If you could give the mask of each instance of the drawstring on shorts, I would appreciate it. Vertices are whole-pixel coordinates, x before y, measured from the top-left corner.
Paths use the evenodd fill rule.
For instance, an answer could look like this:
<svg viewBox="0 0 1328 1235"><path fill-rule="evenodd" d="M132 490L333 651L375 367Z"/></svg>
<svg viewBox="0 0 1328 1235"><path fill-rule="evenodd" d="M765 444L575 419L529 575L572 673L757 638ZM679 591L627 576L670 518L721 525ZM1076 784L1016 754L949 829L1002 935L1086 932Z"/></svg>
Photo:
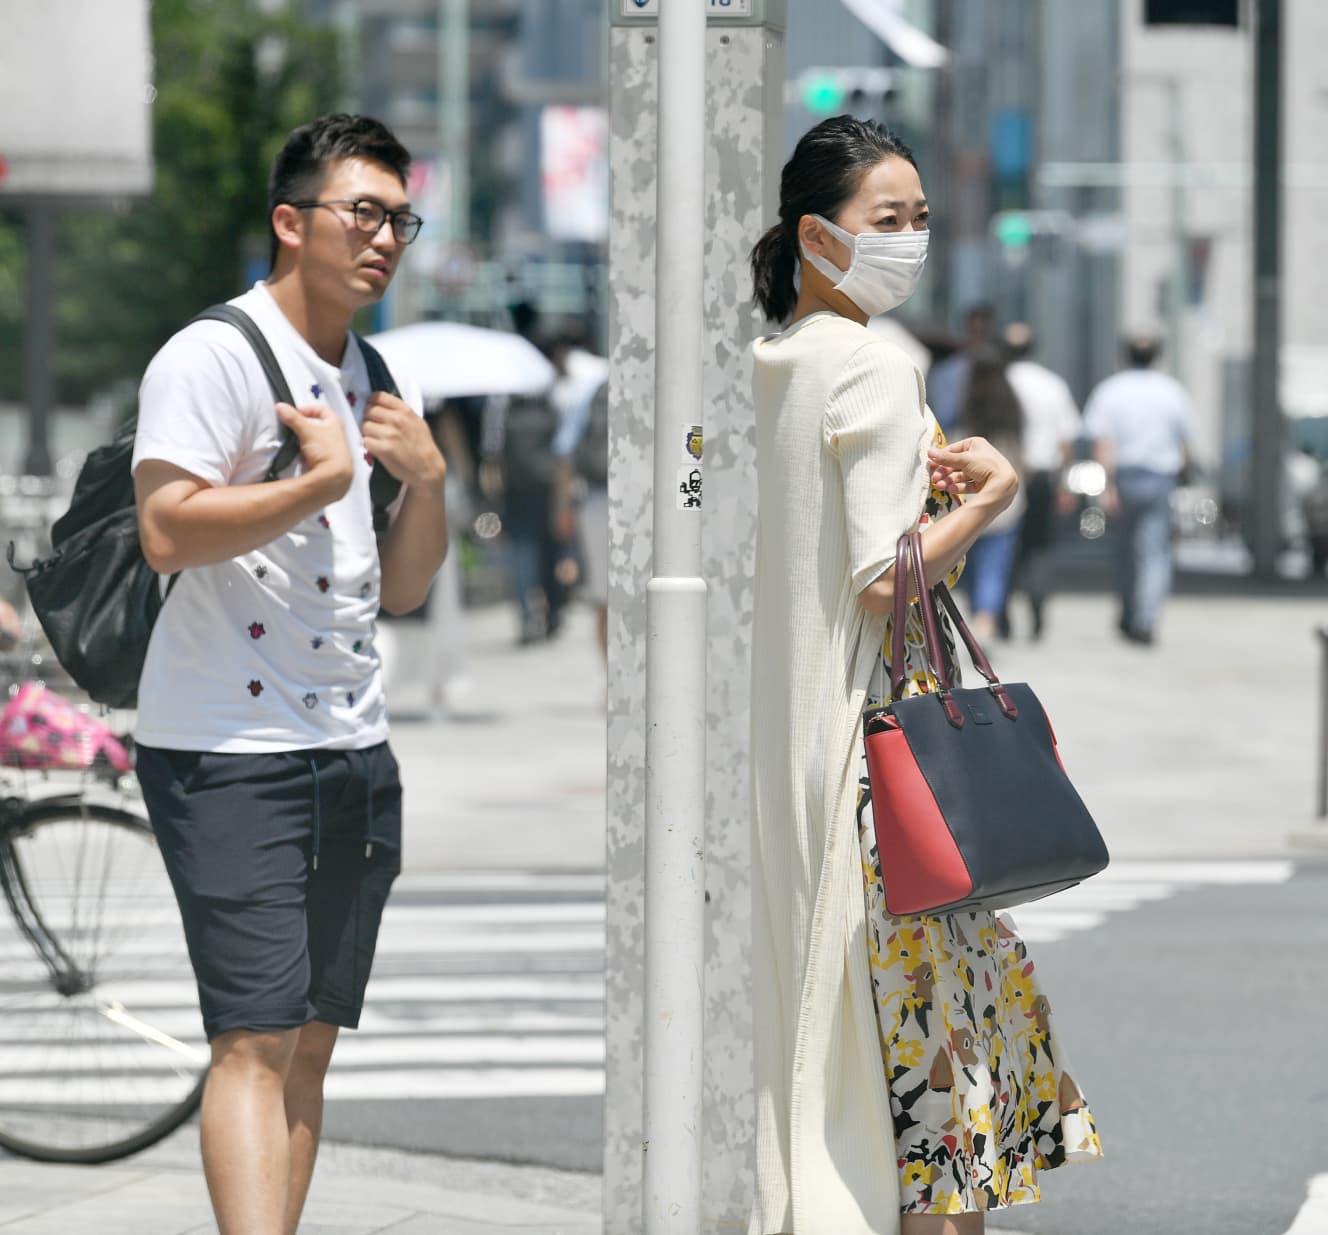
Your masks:
<svg viewBox="0 0 1328 1235"><path fill-rule="evenodd" d="M308 760L313 782L313 831L312 868L317 871L318 867L321 837L320 796L318 771L315 759L311 756Z"/></svg>

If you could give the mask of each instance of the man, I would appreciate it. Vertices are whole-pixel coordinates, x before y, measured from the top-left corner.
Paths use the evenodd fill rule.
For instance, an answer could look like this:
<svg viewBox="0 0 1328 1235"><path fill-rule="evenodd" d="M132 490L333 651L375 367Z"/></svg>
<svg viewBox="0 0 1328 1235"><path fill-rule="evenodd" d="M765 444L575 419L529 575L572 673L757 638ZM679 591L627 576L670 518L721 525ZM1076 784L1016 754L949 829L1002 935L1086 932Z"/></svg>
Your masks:
<svg viewBox="0 0 1328 1235"><path fill-rule="evenodd" d="M1006 328L1004 339L1008 361L1006 376L1023 409L1023 447L1025 508L1016 555L1015 574L1029 600L1033 622L1033 638L1041 638L1045 627L1045 608L1050 589L1051 556L1054 543L1054 509L1062 470L1068 462L1081 427L1080 414L1067 382L1051 370L1031 359L1036 340L1029 324L1015 321ZM1008 619L1002 622L1008 635Z"/></svg>
<svg viewBox="0 0 1328 1235"><path fill-rule="evenodd" d="M994 315L993 307L984 303L971 305L964 315L965 331L963 341L958 349L931 367L926 380L928 403L941 427L947 435L952 435L962 415L967 394L973 349L990 339Z"/></svg>
<svg viewBox="0 0 1328 1235"><path fill-rule="evenodd" d="M404 193L410 157L387 129L367 116L325 116L292 132L274 161L268 194L274 268L267 280L233 301L261 327L300 406L277 405L250 344L226 322L194 322L166 343L143 377L134 464L142 549L161 574L180 572L153 632L139 691L137 771L180 906L213 1059L201 1114L204 1170L221 1235L293 1235L309 1188L321 1127L322 1084L339 1028L357 1025L382 908L400 864L401 790L388 736L374 626L379 607L398 614L419 606L447 550L443 461L421 416L418 389L404 399L370 389L365 361L348 329L354 312L380 300L420 223ZM389 526L375 539L368 486L373 458L401 483ZM263 483L284 426L298 438L299 460L283 477Z"/></svg>
<svg viewBox="0 0 1328 1235"><path fill-rule="evenodd" d="M1119 628L1125 639L1145 646L1153 642L1161 607L1171 587L1171 497L1187 464L1193 417L1190 399L1177 379L1151 370L1161 346L1153 336L1137 335L1124 342L1126 369L1100 383L1091 393L1085 408L1085 430L1094 441L1095 455L1108 474L1105 505L1108 515L1118 515L1118 586L1121 605Z"/></svg>
<svg viewBox="0 0 1328 1235"><path fill-rule="evenodd" d="M566 409L552 447L558 463L554 505L555 534L566 543L579 538L583 567L582 592L584 599L596 609L596 639L603 658L607 656L608 549L608 504L607 483L608 461L608 381L605 375L584 383Z"/></svg>

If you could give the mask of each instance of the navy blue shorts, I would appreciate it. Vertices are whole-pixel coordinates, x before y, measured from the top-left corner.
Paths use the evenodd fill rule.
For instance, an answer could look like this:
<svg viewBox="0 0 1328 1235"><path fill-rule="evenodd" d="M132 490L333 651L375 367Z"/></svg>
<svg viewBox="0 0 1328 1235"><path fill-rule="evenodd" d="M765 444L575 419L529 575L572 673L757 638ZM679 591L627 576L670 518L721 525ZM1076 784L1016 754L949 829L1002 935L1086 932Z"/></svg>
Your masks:
<svg viewBox="0 0 1328 1235"><path fill-rule="evenodd" d="M225 754L137 747L137 770L150 818L180 907L208 1040L230 1030L283 1031L316 1020L353 1029L358 1023L384 905L401 863L401 789L397 763L386 742L364 750L310 750L257 754Z"/></svg>

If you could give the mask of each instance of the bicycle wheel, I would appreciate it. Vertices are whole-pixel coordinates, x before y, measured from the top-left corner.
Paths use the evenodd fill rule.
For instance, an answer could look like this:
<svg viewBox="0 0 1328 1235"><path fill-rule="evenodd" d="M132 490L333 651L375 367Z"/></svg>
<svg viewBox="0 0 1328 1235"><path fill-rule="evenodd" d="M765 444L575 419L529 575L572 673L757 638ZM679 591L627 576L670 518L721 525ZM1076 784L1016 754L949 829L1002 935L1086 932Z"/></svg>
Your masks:
<svg viewBox="0 0 1328 1235"><path fill-rule="evenodd" d="M148 821L126 809L69 798L26 803L0 825L0 1084L0 1147L43 1162L98 1163L132 1154L162 1139L192 1114L200 1102L209 1056L176 903Z"/></svg>

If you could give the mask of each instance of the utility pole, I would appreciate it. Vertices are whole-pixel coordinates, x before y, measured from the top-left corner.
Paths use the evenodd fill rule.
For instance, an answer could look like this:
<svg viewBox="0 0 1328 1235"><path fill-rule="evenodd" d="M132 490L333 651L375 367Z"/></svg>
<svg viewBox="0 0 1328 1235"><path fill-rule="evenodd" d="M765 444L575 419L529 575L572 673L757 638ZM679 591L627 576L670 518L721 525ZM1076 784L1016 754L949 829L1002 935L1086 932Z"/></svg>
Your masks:
<svg viewBox="0 0 1328 1235"><path fill-rule="evenodd" d="M697 0L666 0L659 14L653 571L647 586L644 1085L643 1214L645 1235L694 1235L701 1230L704 973L706 678L706 586L701 574L701 412L703 401L706 103L706 8Z"/></svg>
<svg viewBox="0 0 1328 1235"><path fill-rule="evenodd" d="M756 521L750 343L770 329L750 299L749 250L776 217L779 172L783 163L784 5L781 0L603 0L609 17L610 282L609 287L609 659L607 681L605 1235L716 1235L746 1228L752 1198L754 1117L750 982L750 791L748 759L751 612ZM697 47L694 8L705 16L704 60Z"/></svg>
<svg viewBox="0 0 1328 1235"><path fill-rule="evenodd" d="M469 173L469 0L438 0L437 13L438 101L438 147L440 172L445 166L450 188L448 205L447 242L449 249L459 246L468 241Z"/></svg>
<svg viewBox="0 0 1328 1235"><path fill-rule="evenodd" d="M1167 74L1159 76L1167 97L1168 129L1168 149L1172 173L1170 191L1171 267L1169 293L1167 297L1167 345L1170 372L1178 381L1185 382L1184 349L1185 308L1188 297L1188 257L1186 235L1186 188L1183 174L1185 163L1184 126L1181 79L1178 75Z"/></svg>
<svg viewBox="0 0 1328 1235"><path fill-rule="evenodd" d="M1282 460L1285 432L1279 394L1282 204L1282 0L1256 0L1252 5L1254 57L1255 116L1253 149L1255 209L1251 211L1253 226L1254 346L1250 427L1252 444L1247 513L1254 576L1263 579L1274 579L1281 537Z"/></svg>
<svg viewBox="0 0 1328 1235"><path fill-rule="evenodd" d="M51 472L49 425L55 394L54 372L55 358L55 237L57 205L52 201L37 201L26 209L27 260L26 327L24 335L23 391L28 413L28 443L23 469L29 475L48 476Z"/></svg>

